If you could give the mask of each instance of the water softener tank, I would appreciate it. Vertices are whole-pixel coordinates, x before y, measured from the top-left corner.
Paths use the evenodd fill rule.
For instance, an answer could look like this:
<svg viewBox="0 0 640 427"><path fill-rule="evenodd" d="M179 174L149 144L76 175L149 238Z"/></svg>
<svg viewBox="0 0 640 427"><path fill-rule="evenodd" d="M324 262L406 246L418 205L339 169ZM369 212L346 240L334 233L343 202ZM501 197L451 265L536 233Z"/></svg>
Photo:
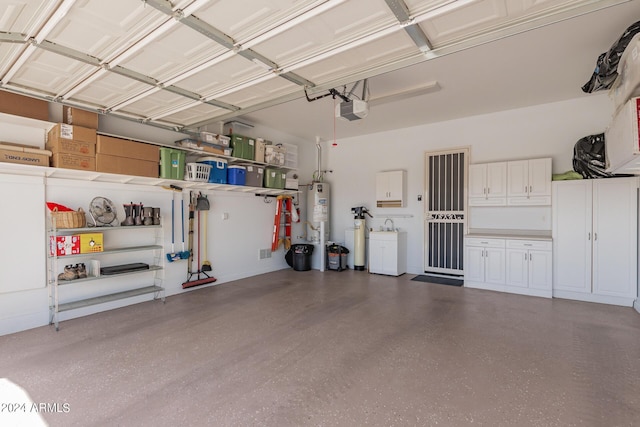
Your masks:
<svg viewBox="0 0 640 427"><path fill-rule="evenodd" d="M312 225L313 229L308 237L310 241L316 242L320 242L320 222L325 221L324 232L324 241L328 241L330 232L330 219L330 185L325 182L317 182L315 181L308 185L307 202L307 221Z"/></svg>

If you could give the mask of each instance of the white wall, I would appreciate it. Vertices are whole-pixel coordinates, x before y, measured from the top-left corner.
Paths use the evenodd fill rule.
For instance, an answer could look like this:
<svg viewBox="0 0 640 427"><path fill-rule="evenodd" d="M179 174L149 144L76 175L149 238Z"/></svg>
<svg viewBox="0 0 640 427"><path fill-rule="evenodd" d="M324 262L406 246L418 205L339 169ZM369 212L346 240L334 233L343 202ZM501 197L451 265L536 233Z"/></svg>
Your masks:
<svg viewBox="0 0 640 427"><path fill-rule="evenodd" d="M338 242L344 242L344 230L353 226L353 218L350 212L351 207L363 205L368 207L376 218L367 220L368 227L376 228L384 223L386 214L412 215L411 219L394 218L395 226L408 231L408 273L418 273L423 272L423 202L418 202L417 197L424 194L424 160L426 152L458 147L470 147L470 163L475 163L543 157L552 157L554 174L572 169L572 154L575 143L584 136L604 132L614 110L606 93L567 101L496 113L358 137L339 140L335 146L330 142L324 144L327 155L326 168L334 171L325 179L332 184L331 239ZM403 169L407 171L407 203L405 208L388 209L375 209L375 172L394 169Z"/></svg>
<svg viewBox="0 0 640 427"><path fill-rule="evenodd" d="M408 273L422 273L423 203L417 201L417 196L424 194L424 152L456 147L470 147L471 163L552 156L555 174L571 169L572 150L576 141L586 135L602 132L610 120L612 107L607 95L593 95L573 100L358 137L323 143L322 168L332 170L324 179L332 184L331 240L344 243L344 230L354 225L350 207L363 205L369 207L376 218L367 222L370 227L382 226L386 214L400 214L413 216L405 219L394 218L396 226L408 231ZM271 259L259 260L259 250L270 247L274 208L272 200L248 194L215 191L208 193L211 203L208 238L210 244L209 257L218 284L288 267L284 261L284 249L279 249ZM48 200L84 206L96 195L107 195L119 206L131 200L162 207L164 225L169 226L171 193L165 190L127 185L67 182L55 179L47 196ZM36 290L0 294L0 335L48 324L48 301L44 287ZM375 172L402 168L407 171L407 207L399 209L375 209ZM298 144L300 183L309 183L316 166L316 141L303 141L280 131L262 127L243 132L250 136L261 136L276 142ZM180 286L186 279L186 265L182 262L167 264L164 274L167 296L184 292ZM101 131L127 136L127 122L115 120L112 128L101 126ZM115 304L69 313L70 316L88 314L103 308L115 308ZM137 124L132 137L156 141L156 128L152 133L154 138L145 138ZM37 265L43 265L41 250L34 254L26 254ZM8 240L19 238L20 228L8 228L11 235L2 234ZM170 227L164 227L166 251L170 246ZM295 224L293 237L304 235L302 224ZM165 143L170 143L176 134L164 135ZM34 222L45 220L30 213ZM228 214L228 220L221 219L224 213Z"/></svg>

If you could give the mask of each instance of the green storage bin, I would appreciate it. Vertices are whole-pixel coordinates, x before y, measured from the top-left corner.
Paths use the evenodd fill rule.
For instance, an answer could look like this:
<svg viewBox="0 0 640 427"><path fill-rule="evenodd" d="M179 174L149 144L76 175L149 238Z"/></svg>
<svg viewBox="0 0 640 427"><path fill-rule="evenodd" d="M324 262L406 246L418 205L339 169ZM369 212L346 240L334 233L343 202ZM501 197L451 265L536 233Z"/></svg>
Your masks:
<svg viewBox="0 0 640 427"><path fill-rule="evenodd" d="M267 167L264 173L264 187L268 188L277 189L284 189L285 185L286 177L286 173L281 170L277 168Z"/></svg>
<svg viewBox="0 0 640 427"><path fill-rule="evenodd" d="M165 147L160 147L160 177L167 179L183 180L185 173L185 159L186 155L184 151Z"/></svg>
<svg viewBox="0 0 640 427"><path fill-rule="evenodd" d="M230 137L230 144L232 148L232 156L238 158L249 160L255 160L255 139L251 138L241 135L233 134L228 137Z"/></svg>

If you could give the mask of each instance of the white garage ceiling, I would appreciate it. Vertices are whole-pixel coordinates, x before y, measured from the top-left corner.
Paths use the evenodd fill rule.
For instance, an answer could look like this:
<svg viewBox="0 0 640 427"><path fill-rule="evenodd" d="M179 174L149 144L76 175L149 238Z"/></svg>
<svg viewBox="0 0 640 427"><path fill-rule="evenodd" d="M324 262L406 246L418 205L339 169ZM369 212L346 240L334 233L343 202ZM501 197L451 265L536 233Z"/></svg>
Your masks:
<svg viewBox="0 0 640 427"><path fill-rule="evenodd" d="M638 12L638 1L611 0L191 0L58 0L0 0L0 89L13 91L159 126L179 130L193 130L239 117L265 123L308 139L313 134L327 137L332 120L321 120L324 125L311 126L307 123L332 114L333 104L328 101L306 102L304 89L312 97L368 77L372 94L372 111L400 114L395 125L408 125L419 108L411 102L428 96L444 101L443 110L454 108L459 113L483 112L481 97L488 91L510 107L519 105L509 93L511 76L525 64L534 76L540 66L544 74L565 77L561 69L567 64L583 66L580 82L572 81L574 93L589 76L598 53L606 49L630 23L627 7ZM382 120L371 118L341 125L344 136L378 130ZM537 34L545 26L556 32L556 41L546 35L543 48L535 37L518 39L517 33ZM405 113L392 100L414 94ZM453 117L434 108L425 115L442 119ZM573 24L580 33L565 33L558 22ZM597 14L614 13L615 22L600 22ZM578 21L586 16L596 28L584 28ZM448 92L457 86L468 89L466 101L463 93ZM583 48L566 62L573 44ZM546 54L550 63L538 63ZM525 102L549 101L540 97Z"/></svg>

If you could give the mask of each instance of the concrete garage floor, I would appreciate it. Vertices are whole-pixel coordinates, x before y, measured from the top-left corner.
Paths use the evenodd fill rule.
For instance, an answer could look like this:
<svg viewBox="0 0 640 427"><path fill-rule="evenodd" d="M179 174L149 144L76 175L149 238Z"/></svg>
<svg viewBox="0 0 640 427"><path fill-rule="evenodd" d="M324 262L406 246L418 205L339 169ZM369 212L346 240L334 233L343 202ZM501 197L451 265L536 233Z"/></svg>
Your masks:
<svg viewBox="0 0 640 427"><path fill-rule="evenodd" d="M330 272L285 270L167 298L167 303L149 302L61 323L60 332L44 327L0 338L0 376L24 388L35 402L67 404L68 411L42 414L51 426L231 426L370 425L393 426L462 426L466 425L509 426L640 426L640 314L629 308L513 295L411 281L412 274L394 278L352 271Z"/></svg>

